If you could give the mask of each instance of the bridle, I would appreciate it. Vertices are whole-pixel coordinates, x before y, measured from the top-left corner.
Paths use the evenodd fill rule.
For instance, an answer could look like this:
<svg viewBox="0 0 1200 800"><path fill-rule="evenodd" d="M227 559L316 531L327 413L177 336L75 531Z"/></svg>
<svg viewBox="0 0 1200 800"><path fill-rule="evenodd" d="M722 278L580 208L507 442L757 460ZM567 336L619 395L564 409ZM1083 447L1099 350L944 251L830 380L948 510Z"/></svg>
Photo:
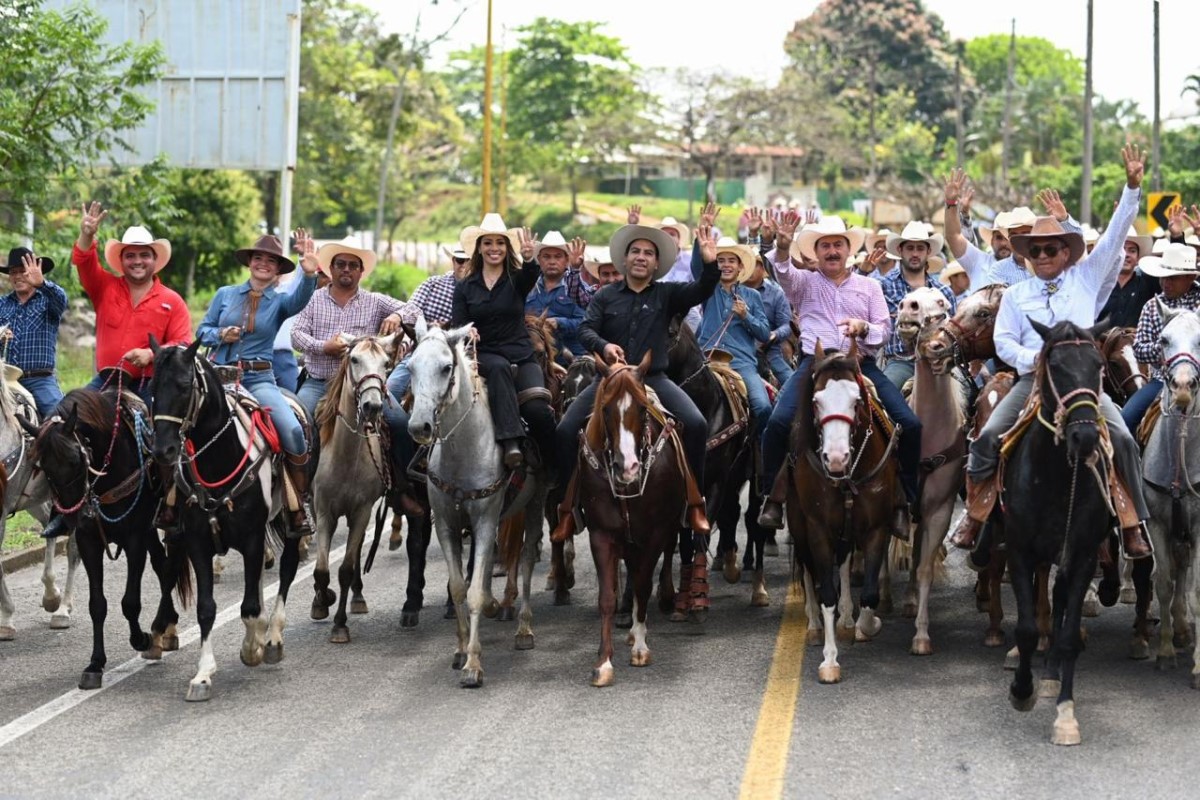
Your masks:
<svg viewBox="0 0 1200 800"><path fill-rule="evenodd" d="M445 390L441 396L433 412L433 436L431 442L436 443L445 441L451 436L470 414L478 400L479 392L478 387L472 388L471 402L457 421L450 428L448 432L442 432L442 416L450 402L455 399L459 368L461 363L457 347L445 342L451 353L451 373Z"/></svg>
<svg viewBox="0 0 1200 800"><path fill-rule="evenodd" d="M1163 415L1173 414L1169 409L1174 405L1168 402L1172 384L1174 371L1183 363L1190 363L1195 371L1198 378L1193 383L1200 382L1200 360L1190 352L1182 351L1172 356L1164 362L1162 369L1163 375L1169 379L1163 381L1162 397L1160 401Z"/></svg>
<svg viewBox="0 0 1200 800"><path fill-rule="evenodd" d="M973 358L978 344L983 338L988 329L984 326L980 326L973 331L969 330L953 317L949 317L938 326L938 331L945 333L951 341L951 358L956 366L966 369Z"/></svg>
<svg viewBox="0 0 1200 800"><path fill-rule="evenodd" d="M591 468L604 474L608 481L613 498L617 500L637 499L643 496L653 467L674 429L674 420L669 418L664 421L656 439L652 434L650 422L651 415L648 405L638 403L642 434L642 444L639 454L639 474L633 481L625 482L617 479L617 466L613 459L612 449L607 445L598 457L587 441L586 430L580 430L580 450ZM621 364L611 368L607 380L626 370L635 369L633 365ZM605 424L606 437L610 443L612 439ZM632 491L629 486L637 486Z"/></svg>
<svg viewBox="0 0 1200 800"><path fill-rule="evenodd" d="M364 425L361 412L362 397L369 389L375 389L380 392L382 401L390 405L394 402L391 393L387 390L386 379L381 373L371 371L352 381L351 385L356 412L355 422L353 426L345 418L340 409L340 402L336 417L343 426L352 433L362 438L377 434L379 430L375 422L369 421Z"/></svg>
<svg viewBox="0 0 1200 800"><path fill-rule="evenodd" d="M833 413L814 418L818 436L817 451L823 449L824 426L831 422L843 422L848 425L851 450L850 467L841 475L834 475L829 472L823 458L817 458L814 452L812 461L817 465L824 478L836 485L847 483L853 486L853 477L866 450L873 433L874 426L868 423L856 451L854 447L855 438L866 407L866 388L859 373L855 373L855 380L859 387L859 396L855 403L854 416L838 413ZM815 402L812 409L816 410Z"/></svg>
<svg viewBox="0 0 1200 800"><path fill-rule="evenodd" d="M1065 438L1067 427L1074 425L1090 425L1099 427L1103 418L1100 405L1103 377L1102 373L1095 389L1081 386L1062 395L1059 391L1048 363L1043 360L1043 373L1056 404L1052 423L1044 419L1041 407L1037 414L1038 421L1054 434L1056 446ZM1090 347L1100 354L1095 342L1088 339L1076 339L1051 343L1055 347ZM1069 420L1070 416L1079 409L1092 409L1095 413L1095 418L1085 419Z"/></svg>
<svg viewBox="0 0 1200 800"><path fill-rule="evenodd" d="M215 443L232 424L236 415L230 412L223 426L210 437L209 441L189 455L183 445L197 421L200 411L205 405L209 395L206 377L198 359L193 356L191 366L193 379L189 384L189 398L187 410L182 417L156 412L152 416L156 425L160 422L173 423L179 425L179 439L181 446L179 452L179 464L195 461L199 456Z"/></svg>

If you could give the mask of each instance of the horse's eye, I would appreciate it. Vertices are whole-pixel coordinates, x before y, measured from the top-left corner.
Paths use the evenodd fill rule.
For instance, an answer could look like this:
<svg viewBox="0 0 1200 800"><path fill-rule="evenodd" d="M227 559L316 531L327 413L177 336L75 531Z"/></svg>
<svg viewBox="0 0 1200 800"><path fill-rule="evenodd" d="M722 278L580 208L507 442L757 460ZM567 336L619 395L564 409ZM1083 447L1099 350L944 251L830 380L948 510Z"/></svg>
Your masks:
<svg viewBox="0 0 1200 800"><path fill-rule="evenodd" d="M986 318L990 316L990 312L986 309L980 309L975 312L974 316L977 318Z"/></svg>
<svg viewBox="0 0 1200 800"><path fill-rule="evenodd" d="M351 356L350 360L352 364L357 365L359 364L360 360L358 356Z"/></svg>
<svg viewBox="0 0 1200 800"><path fill-rule="evenodd" d="M451 373L453 367L449 364L447 364L442 367L442 373L447 375Z"/></svg>
<svg viewBox="0 0 1200 800"><path fill-rule="evenodd" d="M1163 336L1159 340L1160 346L1165 347L1169 344L1167 337Z"/></svg>

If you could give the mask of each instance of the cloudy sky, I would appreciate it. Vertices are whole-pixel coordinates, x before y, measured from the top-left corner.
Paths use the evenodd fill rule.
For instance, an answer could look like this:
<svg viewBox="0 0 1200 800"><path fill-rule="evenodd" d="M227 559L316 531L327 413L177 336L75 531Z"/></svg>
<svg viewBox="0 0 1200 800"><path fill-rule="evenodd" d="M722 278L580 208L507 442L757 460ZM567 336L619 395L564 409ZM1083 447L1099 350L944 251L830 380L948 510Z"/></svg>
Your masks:
<svg viewBox="0 0 1200 800"><path fill-rule="evenodd" d="M786 63L781 43L794 22L810 14L818 0L753 0L744 4L748 12L742 16L716 16L698 12L699 5L654 0L607 0L597 3L566 3L561 0L493 0L494 38L498 47L507 26L509 42L516 38L512 30L544 15L573 21L594 20L606 23L605 31L625 42L634 61L644 67L726 68L758 79L774 81ZM1153 0L1095 0L1095 90L1109 99L1133 98L1150 118L1153 110ZM1039 35L1083 57L1086 45L1086 0L1009 0L987 3L976 0L924 0L927 9L941 16L952 38L968 39L992 33L1007 33L1015 17L1018 35ZM434 50L434 63L442 62L450 51L485 41L487 0L391 0L358 0L379 12L388 29L410 36L419 10L425 38L444 31L462 5L469 8L446 41ZM1163 117L1195 111L1194 97L1180 98L1185 76L1200 71L1200 48L1193 47L1200 17L1196 0L1160 0ZM718 7L729 12L739 6L728 2Z"/></svg>

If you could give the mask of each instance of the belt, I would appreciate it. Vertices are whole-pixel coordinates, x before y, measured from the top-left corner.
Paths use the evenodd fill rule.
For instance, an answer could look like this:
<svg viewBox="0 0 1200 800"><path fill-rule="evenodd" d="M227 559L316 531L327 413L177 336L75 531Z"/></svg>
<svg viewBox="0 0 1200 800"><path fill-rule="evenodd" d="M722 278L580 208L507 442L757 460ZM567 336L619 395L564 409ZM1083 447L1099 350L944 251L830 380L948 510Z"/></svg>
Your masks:
<svg viewBox="0 0 1200 800"><path fill-rule="evenodd" d="M55 375L55 370L52 368L47 368L43 369L24 370L21 378L49 377Z"/></svg>
<svg viewBox="0 0 1200 800"><path fill-rule="evenodd" d="M236 365L244 371L265 371L273 369L273 362L268 360L239 360Z"/></svg>

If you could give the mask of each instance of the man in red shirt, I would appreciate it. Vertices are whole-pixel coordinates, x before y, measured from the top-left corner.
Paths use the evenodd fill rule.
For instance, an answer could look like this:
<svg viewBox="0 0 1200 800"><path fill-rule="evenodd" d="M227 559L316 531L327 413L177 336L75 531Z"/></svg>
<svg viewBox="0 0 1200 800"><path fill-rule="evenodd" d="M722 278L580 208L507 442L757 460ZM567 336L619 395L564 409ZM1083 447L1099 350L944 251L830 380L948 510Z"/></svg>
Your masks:
<svg viewBox="0 0 1200 800"><path fill-rule="evenodd" d="M81 285L90 298L96 313L96 376L88 386L97 390L117 379L112 370L122 370L122 382L150 405L150 380L153 370L153 355L148 346L151 333L164 345L188 345L193 339L190 314L182 297L155 277L169 263L171 248L167 239L154 239L144 227L136 226L128 228L120 241L108 240L103 254L111 273L101 267L95 242L98 225L107 214L98 201L84 207L80 234L72 254L72 262L78 269Z"/></svg>

